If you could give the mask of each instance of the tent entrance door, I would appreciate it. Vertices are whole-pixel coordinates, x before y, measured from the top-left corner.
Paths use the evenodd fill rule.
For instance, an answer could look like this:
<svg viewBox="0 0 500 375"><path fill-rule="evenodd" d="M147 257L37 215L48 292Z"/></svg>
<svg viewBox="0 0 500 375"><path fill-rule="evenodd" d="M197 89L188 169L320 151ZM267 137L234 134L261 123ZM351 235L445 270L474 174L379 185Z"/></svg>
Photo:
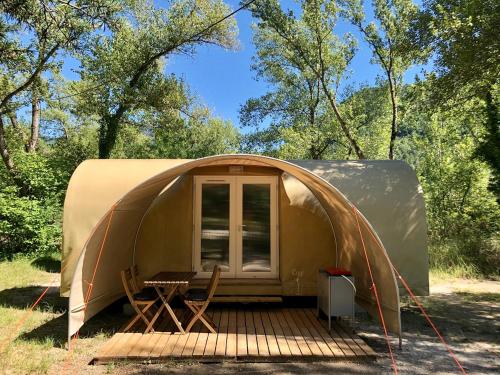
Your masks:
<svg viewBox="0 0 500 375"><path fill-rule="evenodd" d="M194 243L193 268L201 278L210 276L213 266L217 263L222 269L222 277L231 278L274 278L278 277L277 234L277 176L195 176L194 203Z"/></svg>

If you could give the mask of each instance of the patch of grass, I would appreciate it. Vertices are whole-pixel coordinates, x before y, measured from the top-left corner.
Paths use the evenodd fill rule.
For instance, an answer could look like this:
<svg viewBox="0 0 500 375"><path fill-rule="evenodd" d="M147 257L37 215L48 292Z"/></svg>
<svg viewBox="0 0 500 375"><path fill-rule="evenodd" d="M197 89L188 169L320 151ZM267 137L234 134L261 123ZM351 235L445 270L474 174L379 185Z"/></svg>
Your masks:
<svg viewBox="0 0 500 375"><path fill-rule="evenodd" d="M33 267L32 262L34 260L26 257L19 257L9 261L0 261L0 290L16 287L23 287L31 285L37 285L50 283L52 281L57 281L56 276L43 270Z"/></svg>
<svg viewBox="0 0 500 375"><path fill-rule="evenodd" d="M479 278L500 279L500 235L494 235L489 238L483 238L475 236L464 236L451 239L431 240L429 247L430 268L436 273L458 278Z"/></svg>
<svg viewBox="0 0 500 375"><path fill-rule="evenodd" d="M65 348L67 329L67 299L59 296L59 274L52 272L58 257L42 258L41 263L32 258L18 257L12 260L0 262L0 373L15 374L36 374L59 373L65 364L68 368L67 373L102 373L105 368L89 368L87 364L100 345L109 337L109 333L98 332L104 325L98 320L93 324L91 320L78 341L74 351L70 356ZM45 287L52 285L36 309L30 312L29 308L45 289ZM114 322L108 316L107 322Z"/></svg>
<svg viewBox="0 0 500 375"><path fill-rule="evenodd" d="M500 304L500 293L493 292L483 293L474 292L474 293L467 291L457 291L456 294L463 298L465 301L472 302L486 302L491 303L491 302Z"/></svg>
<svg viewBox="0 0 500 375"><path fill-rule="evenodd" d="M467 266L455 265L456 266L444 267L431 267L429 271L429 276L431 281L443 281L453 279L485 279L481 274L476 272L473 268Z"/></svg>
<svg viewBox="0 0 500 375"><path fill-rule="evenodd" d="M463 252L463 248L454 243L432 243L429 247L430 267L432 273L440 278L478 278L482 276L480 269L468 259Z"/></svg>

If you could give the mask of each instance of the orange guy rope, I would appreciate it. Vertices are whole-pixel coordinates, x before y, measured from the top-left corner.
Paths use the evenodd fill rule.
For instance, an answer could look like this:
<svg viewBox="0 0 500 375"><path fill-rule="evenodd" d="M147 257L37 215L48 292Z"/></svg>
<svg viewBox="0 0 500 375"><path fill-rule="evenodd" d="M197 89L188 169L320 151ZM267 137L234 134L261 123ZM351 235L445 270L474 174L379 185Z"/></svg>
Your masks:
<svg viewBox="0 0 500 375"><path fill-rule="evenodd" d="M410 296L417 305L424 316L434 331L449 353L450 354L462 373L463 374L467 374L467 373L461 364L453 351L437 328L428 315L425 310L423 306L414 294L409 286L406 281L391 262L391 266L398 277L402 284L408 292ZM372 237L380 248L382 248L380 243L370 231Z"/></svg>
<svg viewBox="0 0 500 375"><path fill-rule="evenodd" d="M54 287L57 282L60 276L56 276L49 285L43 291L35 301L26 312L18 321L15 326L14 330L13 330L11 335L6 338L0 347L0 353L4 352L14 340L17 335L20 331L27 320L31 315L38 304L39 304L51 287ZM67 265L66 265L61 269L60 273L63 272Z"/></svg>
<svg viewBox="0 0 500 375"><path fill-rule="evenodd" d="M91 280L88 287L84 302L83 315L86 312L91 295L93 290L94 282L100 262L101 258L108 235L112 220L115 210L117 203L112 206L110 215L101 244L95 266L93 272ZM63 373L70 361L74 346L73 341L75 344L79 337L79 330L78 330L68 344L69 346L68 351L68 355L66 360L61 371Z"/></svg>
<svg viewBox="0 0 500 375"><path fill-rule="evenodd" d="M382 324L387 345L393 368L396 375L398 374L398 369L396 363L391 346L386 326L382 311L376 286L373 276L369 260L366 249L365 243L362 234L360 226L357 212L357 208L353 206L354 215L356 219L357 226L362 244L363 249L368 268L369 273L372 284L372 290L375 296L377 304L379 316Z"/></svg>

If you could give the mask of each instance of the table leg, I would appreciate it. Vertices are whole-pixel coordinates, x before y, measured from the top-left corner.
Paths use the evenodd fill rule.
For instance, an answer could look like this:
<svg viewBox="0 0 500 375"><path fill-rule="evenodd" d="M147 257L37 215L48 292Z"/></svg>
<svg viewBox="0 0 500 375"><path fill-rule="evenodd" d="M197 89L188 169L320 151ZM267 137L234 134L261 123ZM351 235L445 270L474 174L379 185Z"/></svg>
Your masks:
<svg viewBox="0 0 500 375"><path fill-rule="evenodd" d="M160 297L162 301L164 306L167 310L172 318L177 327L182 334L185 334L185 330L182 327L181 323L177 318L174 312L170 306L169 303L171 299L175 293L178 287L178 285L174 284L174 285L169 292L166 298L165 297L159 288L155 286L155 289Z"/></svg>

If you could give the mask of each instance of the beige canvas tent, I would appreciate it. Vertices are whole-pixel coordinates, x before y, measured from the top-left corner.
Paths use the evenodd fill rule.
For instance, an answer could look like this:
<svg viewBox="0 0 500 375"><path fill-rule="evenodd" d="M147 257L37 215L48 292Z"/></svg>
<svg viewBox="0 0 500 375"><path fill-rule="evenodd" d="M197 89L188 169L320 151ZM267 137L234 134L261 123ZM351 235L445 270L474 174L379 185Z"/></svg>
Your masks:
<svg viewBox="0 0 500 375"><path fill-rule="evenodd" d="M371 282L364 253L365 248L380 297L382 310L389 330L400 334L399 292L391 261L418 294L428 294L428 269L425 210L421 190L415 174L406 163L398 161L287 161L255 155L222 155L192 160L88 160L77 168L69 183L64 210L64 232L61 285L61 294L69 297L69 335L74 334L90 318L124 294L119 272L136 263L145 278L163 270L197 270L200 278L206 277L206 271L215 261L223 264L225 272L217 291L218 295L315 295L317 273L320 268L337 265L352 270L357 287L356 302L376 317L377 307L371 289ZM353 207L360 209L357 216Z"/></svg>

